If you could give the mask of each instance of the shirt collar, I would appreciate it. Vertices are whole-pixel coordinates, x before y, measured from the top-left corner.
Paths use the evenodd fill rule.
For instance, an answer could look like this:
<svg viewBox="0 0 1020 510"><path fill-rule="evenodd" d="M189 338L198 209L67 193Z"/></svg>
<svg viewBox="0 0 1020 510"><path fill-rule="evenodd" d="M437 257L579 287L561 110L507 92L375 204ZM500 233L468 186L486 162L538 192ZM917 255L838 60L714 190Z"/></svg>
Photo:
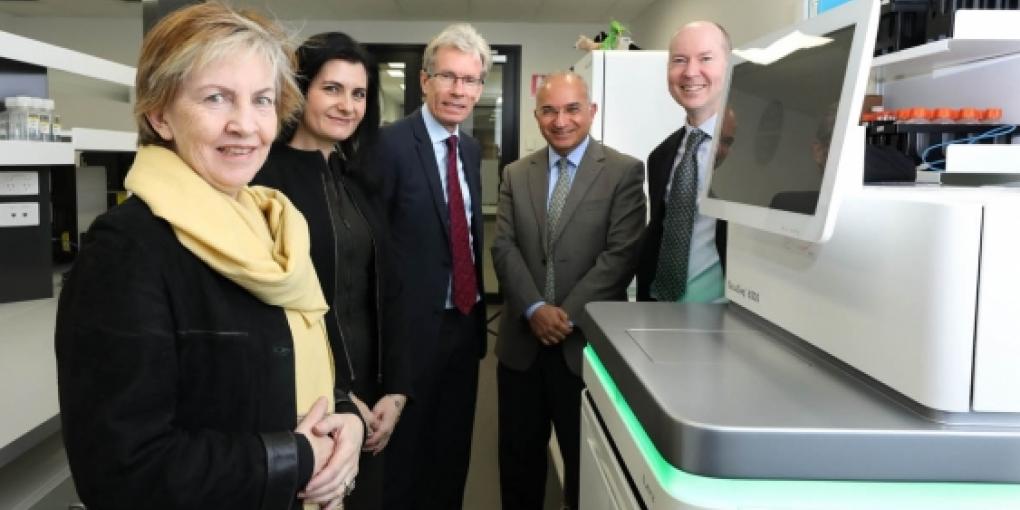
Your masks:
<svg viewBox="0 0 1020 510"><path fill-rule="evenodd" d="M586 136L578 146L576 147L566 156L569 162L574 168L578 168L588 145L590 140L590 136ZM550 145L547 149L551 167L556 165L561 157Z"/></svg>
<svg viewBox="0 0 1020 510"><path fill-rule="evenodd" d="M701 125L697 126L691 126L685 122L685 127L688 132L694 127L704 132L707 136L711 138L714 134L716 125L718 120L718 114L714 114L713 116L704 121Z"/></svg>
<svg viewBox="0 0 1020 510"><path fill-rule="evenodd" d="M459 125L451 134L431 113L426 103L421 108L421 112L427 132L432 143L436 143L444 141L452 134L458 134L459 132Z"/></svg>

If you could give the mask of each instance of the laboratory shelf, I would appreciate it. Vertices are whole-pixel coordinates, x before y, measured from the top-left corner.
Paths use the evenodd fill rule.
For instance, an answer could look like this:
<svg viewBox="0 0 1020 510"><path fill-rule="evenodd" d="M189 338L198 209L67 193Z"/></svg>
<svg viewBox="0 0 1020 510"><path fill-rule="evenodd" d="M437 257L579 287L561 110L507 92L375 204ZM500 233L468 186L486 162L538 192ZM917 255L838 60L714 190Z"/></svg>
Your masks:
<svg viewBox="0 0 1020 510"><path fill-rule="evenodd" d="M0 30L0 57L51 69L59 70L128 87L134 87L136 70L132 67L58 46L24 37Z"/></svg>
<svg viewBox="0 0 1020 510"><path fill-rule="evenodd" d="M134 132L84 128L73 128L70 133L74 150L83 151L102 151L135 152L137 147L137 134Z"/></svg>
<svg viewBox="0 0 1020 510"><path fill-rule="evenodd" d="M37 166L74 165L75 157L73 144L69 142L47 142L2 140L0 144L0 166Z"/></svg>
<svg viewBox="0 0 1020 510"><path fill-rule="evenodd" d="M959 66L1007 56L1020 54L1020 40L980 39L944 39L873 58L872 68L875 76L879 82L905 78Z"/></svg>
<svg viewBox="0 0 1020 510"><path fill-rule="evenodd" d="M1014 10L980 9L966 9L957 11L954 19L953 38L942 39L874 58L872 65L875 77L880 82L900 79L939 71L1007 56L1020 54L1020 34L1015 28L1020 21L1020 11Z"/></svg>

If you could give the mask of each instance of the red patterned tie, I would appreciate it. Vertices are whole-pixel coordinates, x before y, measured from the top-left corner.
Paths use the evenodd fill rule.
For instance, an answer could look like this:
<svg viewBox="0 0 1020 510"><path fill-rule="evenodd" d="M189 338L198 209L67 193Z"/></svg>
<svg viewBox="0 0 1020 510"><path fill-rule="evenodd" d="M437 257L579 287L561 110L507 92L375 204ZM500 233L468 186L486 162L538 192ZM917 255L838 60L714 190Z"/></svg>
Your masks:
<svg viewBox="0 0 1020 510"><path fill-rule="evenodd" d="M468 224L464 206L464 202L457 169L457 135L452 135L446 139L447 149L447 200L449 209L450 225L450 244L452 259L452 300L457 309L465 315L469 313L475 302L476 294L476 276L472 259Z"/></svg>

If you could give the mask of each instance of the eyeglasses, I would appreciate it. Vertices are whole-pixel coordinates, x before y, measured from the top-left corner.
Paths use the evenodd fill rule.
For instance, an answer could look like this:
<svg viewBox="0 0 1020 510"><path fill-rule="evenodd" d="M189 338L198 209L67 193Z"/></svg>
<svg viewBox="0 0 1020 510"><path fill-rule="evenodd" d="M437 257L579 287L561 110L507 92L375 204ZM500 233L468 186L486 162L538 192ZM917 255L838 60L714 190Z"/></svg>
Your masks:
<svg viewBox="0 0 1020 510"><path fill-rule="evenodd" d="M427 73L428 77L437 81L440 86L447 88L453 88L459 80L466 88L476 88L482 86L484 83L484 79L479 77L469 76L458 76L449 72L441 72L439 73Z"/></svg>

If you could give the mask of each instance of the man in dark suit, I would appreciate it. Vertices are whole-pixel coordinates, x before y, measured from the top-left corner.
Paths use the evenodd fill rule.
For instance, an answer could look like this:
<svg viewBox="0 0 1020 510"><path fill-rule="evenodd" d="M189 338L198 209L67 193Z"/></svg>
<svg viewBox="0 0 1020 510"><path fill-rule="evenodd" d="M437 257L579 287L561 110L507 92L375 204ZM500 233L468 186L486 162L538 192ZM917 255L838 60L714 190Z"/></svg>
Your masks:
<svg viewBox="0 0 1020 510"><path fill-rule="evenodd" d="M396 510L424 508L461 509L470 454L479 364L487 349L481 266L482 227L479 143L458 129L482 95L483 81L491 64L489 45L470 25L459 24L448 27L426 46L420 79L426 103L415 113L381 130L378 161L385 180L384 198L403 284L400 303L407 355L417 367L410 399L388 447L385 477L385 508Z"/></svg>
<svg viewBox="0 0 1020 510"><path fill-rule="evenodd" d="M564 501L568 508L577 508L580 435L581 352L585 338L574 324L588 301L626 300L626 288L633 274L646 212L642 163L588 137L595 110L582 77L568 72L551 75L538 90L535 115L548 146L506 167L500 189L496 236L491 250L505 301L497 340L499 412L499 460L503 510L539 509L543 506L550 424L554 425L565 468Z"/></svg>
<svg viewBox="0 0 1020 510"><path fill-rule="evenodd" d="M709 142L718 121L731 44L728 34L719 24L707 21L697 21L685 25L674 35L669 46L668 85L671 96L686 110L685 124L668 137L648 156L648 187L651 216L642 245L637 277L637 298L642 301L716 302L724 299L725 223L697 212L697 197L707 178ZM722 145L727 142L727 129L724 121Z"/></svg>

